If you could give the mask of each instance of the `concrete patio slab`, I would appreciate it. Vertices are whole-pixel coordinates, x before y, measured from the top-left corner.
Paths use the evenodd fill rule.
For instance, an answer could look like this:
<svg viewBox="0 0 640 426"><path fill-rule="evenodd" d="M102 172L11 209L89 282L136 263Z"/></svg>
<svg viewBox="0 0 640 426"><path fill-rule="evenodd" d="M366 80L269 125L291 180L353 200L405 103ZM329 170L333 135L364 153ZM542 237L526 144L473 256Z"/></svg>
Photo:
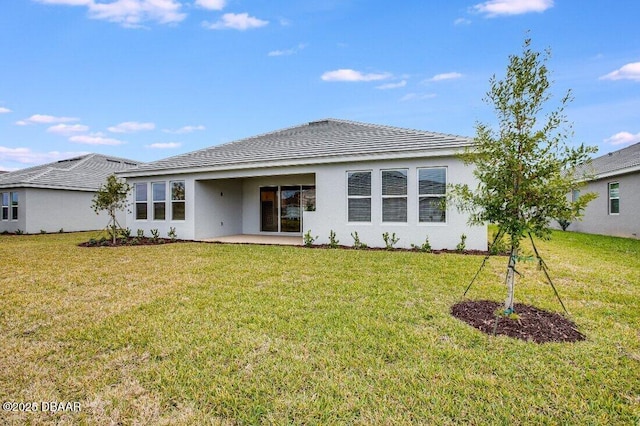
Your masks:
<svg viewBox="0 0 640 426"><path fill-rule="evenodd" d="M264 235L239 234L237 235L226 236L201 240L207 242L229 243L234 244L256 244L279 245L303 245L303 240L302 236Z"/></svg>

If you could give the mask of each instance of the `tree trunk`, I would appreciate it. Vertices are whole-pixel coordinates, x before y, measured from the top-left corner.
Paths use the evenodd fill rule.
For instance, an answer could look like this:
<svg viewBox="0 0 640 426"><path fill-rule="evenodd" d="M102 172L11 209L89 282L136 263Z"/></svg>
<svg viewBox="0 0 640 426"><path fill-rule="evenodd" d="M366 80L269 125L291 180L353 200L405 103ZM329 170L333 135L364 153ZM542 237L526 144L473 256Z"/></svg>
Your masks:
<svg viewBox="0 0 640 426"><path fill-rule="evenodd" d="M115 211L111 210L110 209L110 213L112 220L112 225L111 229L112 235L113 245L117 244L116 243L116 222Z"/></svg>
<svg viewBox="0 0 640 426"><path fill-rule="evenodd" d="M507 297L505 303L505 313L508 314L514 312L514 303L515 281L515 267L516 261L518 254L518 248L512 245L509 259L507 272L506 279L507 293Z"/></svg>

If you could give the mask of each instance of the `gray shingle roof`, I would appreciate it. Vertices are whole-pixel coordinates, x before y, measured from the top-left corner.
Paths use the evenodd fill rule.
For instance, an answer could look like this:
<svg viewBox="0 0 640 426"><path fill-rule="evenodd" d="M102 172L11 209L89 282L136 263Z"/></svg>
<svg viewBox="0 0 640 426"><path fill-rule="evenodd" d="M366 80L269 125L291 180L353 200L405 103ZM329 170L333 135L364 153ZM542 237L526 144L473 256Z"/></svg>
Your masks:
<svg viewBox="0 0 640 426"><path fill-rule="evenodd" d="M116 157L106 156L99 154L87 154L81 156L6 173L0 175L0 188L31 187L82 190L96 191L104 183L107 177L117 171L123 171L141 163L132 160Z"/></svg>
<svg viewBox="0 0 640 426"><path fill-rule="evenodd" d="M472 145L472 139L460 136L334 119L325 119L256 136L144 164L131 171L138 172L230 166L254 163L263 164L273 162L303 160L316 160L320 163L322 159L366 155L423 151L431 149L464 147Z"/></svg>
<svg viewBox="0 0 640 426"><path fill-rule="evenodd" d="M596 177L602 175L615 175L617 171L623 172L629 168L640 167L640 142L596 158L591 161L590 165L584 166L577 172L586 172Z"/></svg>

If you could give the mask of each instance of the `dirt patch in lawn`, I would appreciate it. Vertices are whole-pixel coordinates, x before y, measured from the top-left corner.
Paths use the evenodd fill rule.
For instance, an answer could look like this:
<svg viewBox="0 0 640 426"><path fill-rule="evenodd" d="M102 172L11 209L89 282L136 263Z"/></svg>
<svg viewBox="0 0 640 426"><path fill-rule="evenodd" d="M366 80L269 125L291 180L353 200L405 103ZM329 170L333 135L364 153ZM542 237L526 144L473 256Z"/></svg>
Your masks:
<svg viewBox="0 0 640 426"><path fill-rule="evenodd" d="M560 314L550 312L528 305L518 303L514 305L515 313L510 316L502 315L503 306L499 302L484 300L466 301L455 304L450 311L452 315L485 333L491 335L504 335L514 338L537 343L556 342L572 342L585 340L585 336L578 331L575 324Z"/></svg>

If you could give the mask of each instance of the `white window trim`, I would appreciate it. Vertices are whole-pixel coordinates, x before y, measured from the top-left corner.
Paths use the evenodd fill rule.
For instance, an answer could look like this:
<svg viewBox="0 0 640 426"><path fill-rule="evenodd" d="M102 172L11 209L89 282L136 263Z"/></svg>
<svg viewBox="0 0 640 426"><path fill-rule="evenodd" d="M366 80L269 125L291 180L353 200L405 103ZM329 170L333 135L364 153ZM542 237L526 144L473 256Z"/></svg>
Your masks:
<svg viewBox="0 0 640 426"><path fill-rule="evenodd" d="M620 213L620 196L619 192L620 190L620 186L619 181L615 181L613 182L609 182L607 185L607 193L608 199L607 197L608 202L607 205L608 215L614 216L618 216ZM618 212L616 213L611 212L611 200L615 199L619 200L618 201ZM618 196L616 197L611 197L611 185L615 185L616 183L618 186Z"/></svg>
<svg viewBox="0 0 640 426"><path fill-rule="evenodd" d="M187 214L186 209L186 180L173 180L169 182L169 204L170 202L169 220L172 222L177 222L181 223L186 221ZM184 200L173 200L173 192L172 187L173 183L177 183L178 182L182 182L184 189L185 193ZM185 219L173 219L173 209L174 203L184 203L184 211Z"/></svg>
<svg viewBox="0 0 640 426"><path fill-rule="evenodd" d="M151 210L152 216L151 220L155 222L163 222L167 220L167 211L168 213L167 204L167 181L156 181L151 183ZM165 192L165 200L155 200L155 194L153 188L153 184L163 184ZM165 206L165 219L155 219L155 203L161 203L164 202Z"/></svg>
<svg viewBox="0 0 640 426"><path fill-rule="evenodd" d="M408 168L391 168L387 169L380 169L380 186L381 202L380 206L381 210L380 215L380 225L408 225L409 217L408 193L409 191L409 178L410 174ZM405 195L385 195L382 193L384 188L383 185L383 174L388 171L405 171L407 179L407 187ZM407 213L407 221L384 221L384 199L390 199L393 198L404 198L406 203Z"/></svg>
<svg viewBox="0 0 640 426"><path fill-rule="evenodd" d="M363 170L347 170L345 174L346 204L345 206L346 222L349 225L372 225L373 221L373 186L374 178L373 169L367 169ZM370 196L349 196L349 173L371 173L371 181ZM349 199L369 199L371 206L370 217L369 221L349 221Z"/></svg>
<svg viewBox="0 0 640 426"><path fill-rule="evenodd" d="M420 221L420 197L437 198L446 198L447 194L447 186L449 181L448 174L448 166L425 166L416 168L416 192L417 196L416 201L416 220L418 226L437 227L447 226L449 221L449 213L448 204L445 204L445 222L426 222ZM424 194L420 194L420 171L426 169L445 169L445 193L442 195Z"/></svg>
<svg viewBox="0 0 640 426"><path fill-rule="evenodd" d="M134 182L134 209L133 213L135 221L140 222L145 222L149 221L150 214L149 207L149 182ZM146 201L137 201L137 185L145 185L147 188ZM137 204L144 204L145 204L147 212L147 219L137 219Z"/></svg>

